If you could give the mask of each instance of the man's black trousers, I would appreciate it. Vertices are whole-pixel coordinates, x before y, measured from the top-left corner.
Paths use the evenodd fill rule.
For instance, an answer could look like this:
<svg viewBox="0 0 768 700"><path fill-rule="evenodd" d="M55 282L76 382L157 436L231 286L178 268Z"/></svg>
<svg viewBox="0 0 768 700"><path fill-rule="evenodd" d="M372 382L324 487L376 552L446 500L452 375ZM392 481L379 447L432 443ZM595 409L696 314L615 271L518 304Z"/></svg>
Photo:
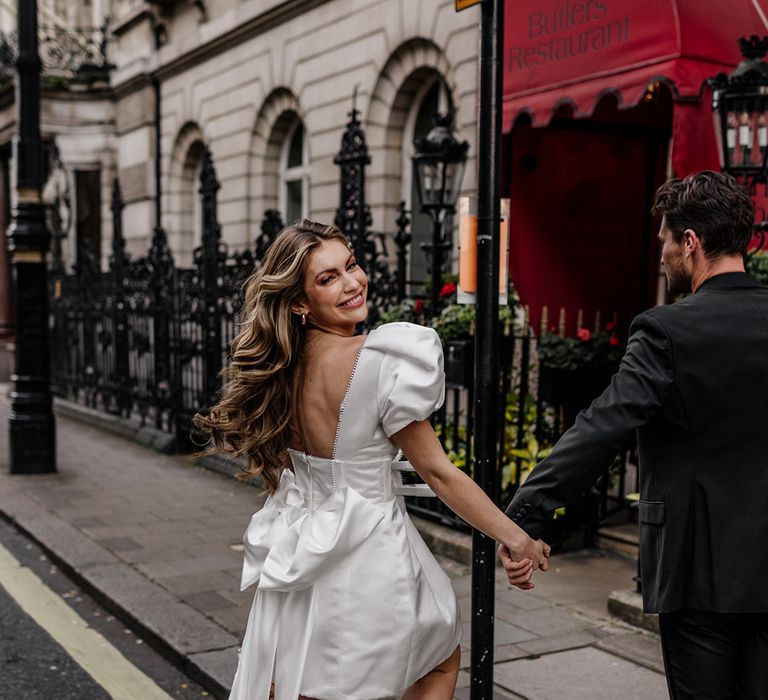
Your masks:
<svg viewBox="0 0 768 700"><path fill-rule="evenodd" d="M685 609L659 615L661 643L671 700L768 700L768 613L732 614Z"/></svg>

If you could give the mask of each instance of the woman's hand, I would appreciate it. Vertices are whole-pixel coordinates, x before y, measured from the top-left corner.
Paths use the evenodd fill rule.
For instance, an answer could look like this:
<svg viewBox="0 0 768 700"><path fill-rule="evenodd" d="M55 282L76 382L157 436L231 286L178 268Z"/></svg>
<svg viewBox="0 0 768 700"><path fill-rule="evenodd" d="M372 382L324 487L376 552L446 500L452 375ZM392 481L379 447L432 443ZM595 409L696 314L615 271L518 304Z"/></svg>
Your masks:
<svg viewBox="0 0 768 700"><path fill-rule="evenodd" d="M510 547L502 543L498 549L498 553L510 584L527 591L535 587L532 581L533 570L537 569L548 571L548 560L551 550L550 546L541 540L533 540L525 534L525 539L517 542Z"/></svg>
<svg viewBox="0 0 768 700"><path fill-rule="evenodd" d="M526 589L534 587L530 582L532 571L538 569L546 571L548 567L549 546L540 540L535 541L492 502L479 486L466 474L454 466L447 457L429 421L425 420L411 423L392 436L392 440L405 454L416 471L447 506L474 527L502 544L504 551L502 558L511 584Z"/></svg>
<svg viewBox="0 0 768 700"><path fill-rule="evenodd" d="M508 549L503 545L499 545L499 552L507 577L509 583L524 590L528 590L534 588L532 581L532 577L534 569L533 564L530 560L526 559L519 561L515 561L502 554L502 550L508 553Z"/></svg>

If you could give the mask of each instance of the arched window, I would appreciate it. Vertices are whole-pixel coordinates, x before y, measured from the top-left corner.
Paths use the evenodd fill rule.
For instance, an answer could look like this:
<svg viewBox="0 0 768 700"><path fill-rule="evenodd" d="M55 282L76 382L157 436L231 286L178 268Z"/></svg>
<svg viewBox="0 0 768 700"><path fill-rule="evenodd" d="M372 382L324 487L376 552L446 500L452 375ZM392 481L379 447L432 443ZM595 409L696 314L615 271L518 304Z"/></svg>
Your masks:
<svg viewBox="0 0 768 700"><path fill-rule="evenodd" d="M200 176L202 169L204 146L202 141L196 140L189 146L184 157L179 188L179 209L178 213L179 229L179 235L174 252L180 266L188 266L192 264L194 251L202 242L202 200L200 192Z"/></svg>
<svg viewBox="0 0 768 700"><path fill-rule="evenodd" d="M200 192L201 182L201 176L203 164L202 151L198 155L194 166L193 183L192 212L192 248L193 250L202 244L203 224L203 217L202 196Z"/></svg>
<svg viewBox="0 0 768 700"><path fill-rule="evenodd" d="M282 147L279 171L279 208L284 217L284 223L289 224L307 217L309 209L308 197L309 193L309 173L305 127L297 118L288 131Z"/></svg>

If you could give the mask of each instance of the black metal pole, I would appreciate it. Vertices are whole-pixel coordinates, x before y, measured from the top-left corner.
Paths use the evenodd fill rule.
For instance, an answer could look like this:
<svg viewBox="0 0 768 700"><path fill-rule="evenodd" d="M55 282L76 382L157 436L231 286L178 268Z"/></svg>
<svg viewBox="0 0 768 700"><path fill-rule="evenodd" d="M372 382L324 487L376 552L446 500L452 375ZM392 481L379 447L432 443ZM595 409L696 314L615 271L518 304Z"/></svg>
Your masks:
<svg viewBox="0 0 768 700"><path fill-rule="evenodd" d="M432 212L433 222L433 230L431 250L432 261L432 266L430 304L430 313L433 317L437 315L439 296L442 284L442 255L441 236L442 224L439 218L439 212Z"/></svg>
<svg viewBox="0 0 768 700"><path fill-rule="evenodd" d="M219 375L222 365L222 321L218 299L219 293L218 280L220 276L219 250L221 234L217 211L217 194L220 187L210 151L206 148L200 179L200 193L202 197L203 223L201 269L203 305L204 359L204 371L205 401L208 406L215 404L219 387Z"/></svg>
<svg viewBox="0 0 768 700"><path fill-rule="evenodd" d="M122 218L124 205L119 179L115 177L113 183L113 189L111 205L113 230L113 251L110 269L111 273L113 340L116 397L115 404L115 412L119 415L127 417L130 413L131 400L130 393L130 371L128 313L125 289L125 277L126 257Z"/></svg>
<svg viewBox="0 0 768 700"><path fill-rule="evenodd" d="M55 427L51 397L48 327L48 300L46 258L50 239L46 224L44 206L41 200L42 170L40 132L40 81L41 63L38 52L36 0L19 0L17 4L19 47L16 94L18 109L18 135L16 200L8 233L12 269L16 325L15 344L15 365L9 424L10 442L10 473L15 474L48 473L56 471Z"/></svg>
<svg viewBox="0 0 768 700"><path fill-rule="evenodd" d="M499 227L500 217L499 180L501 146L501 57L504 0L486 0L481 5L479 82L478 151L478 223L477 227L478 269L477 313L475 331L475 442L474 479L492 499L496 496L496 441L498 390L498 342ZM471 700L493 700L495 553L495 542L475 529L473 533L471 654Z"/></svg>

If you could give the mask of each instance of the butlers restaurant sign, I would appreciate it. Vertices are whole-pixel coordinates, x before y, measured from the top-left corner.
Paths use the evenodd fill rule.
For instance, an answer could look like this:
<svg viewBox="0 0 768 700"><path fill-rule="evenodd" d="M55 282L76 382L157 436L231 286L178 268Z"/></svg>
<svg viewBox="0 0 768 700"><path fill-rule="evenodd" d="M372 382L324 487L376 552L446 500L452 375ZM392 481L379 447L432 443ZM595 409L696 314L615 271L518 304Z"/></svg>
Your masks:
<svg viewBox="0 0 768 700"><path fill-rule="evenodd" d="M666 0L507 0L505 11L504 94L508 96L576 82L606 72L639 67L646 62L656 62L664 54L674 57L678 51L673 3Z"/></svg>

